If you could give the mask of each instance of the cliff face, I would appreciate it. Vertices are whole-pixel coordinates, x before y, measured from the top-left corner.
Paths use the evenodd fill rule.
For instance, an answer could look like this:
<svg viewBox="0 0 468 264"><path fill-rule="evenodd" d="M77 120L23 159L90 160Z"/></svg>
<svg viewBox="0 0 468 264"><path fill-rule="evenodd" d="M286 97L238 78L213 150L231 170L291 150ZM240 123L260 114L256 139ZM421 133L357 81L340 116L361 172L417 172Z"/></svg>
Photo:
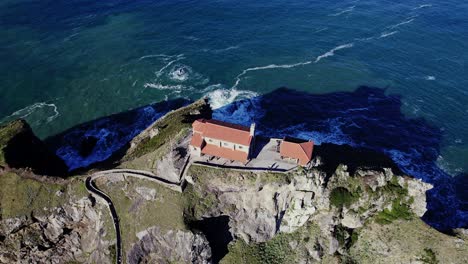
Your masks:
<svg viewBox="0 0 468 264"><path fill-rule="evenodd" d="M0 127L0 166L14 168L30 168L34 173L43 175L62 176L66 175L67 171L67 167L63 161L51 151L46 146L40 139L36 137L28 124L23 120L15 120Z"/></svg>
<svg viewBox="0 0 468 264"><path fill-rule="evenodd" d="M411 178L394 175L390 169L373 170L367 169L357 169L351 175L346 165L339 165L331 177L327 177L326 173L317 168L309 170L301 170L291 174L255 173L214 169L200 166L190 167L189 179L193 184L186 189L191 202L187 209L187 213L197 219L222 215L228 215L230 230L236 239L231 243L229 252L221 262L228 263L261 263L275 258L278 263L300 262L305 263L319 261L356 261L360 263L365 259L361 251L364 243L369 243L369 236L379 236L368 229L374 226L393 228L401 223L416 223L414 232L420 233L424 225L419 218L426 212L425 192L432 186ZM415 259L424 252L424 242L420 241L412 252L400 250L401 257L408 259ZM462 260L461 251L452 256L443 253L435 244L428 245L433 247L433 252L439 252L438 257L447 260ZM377 247L374 252L367 253L374 256L373 261L383 261L386 255L379 255ZM450 237L431 230L439 234L438 238L449 244L455 245ZM465 244L459 242L463 249L468 249ZM401 247L404 248L405 241L399 241ZM360 239L363 244L356 244Z"/></svg>
<svg viewBox="0 0 468 264"><path fill-rule="evenodd" d="M2 173L0 177L2 189L0 193L0 263L65 263L69 262L92 263L111 263L113 246L113 231L106 207L94 203L88 198L82 182L77 180L69 181L58 181L58 183L42 182L36 180L23 178L13 173Z"/></svg>

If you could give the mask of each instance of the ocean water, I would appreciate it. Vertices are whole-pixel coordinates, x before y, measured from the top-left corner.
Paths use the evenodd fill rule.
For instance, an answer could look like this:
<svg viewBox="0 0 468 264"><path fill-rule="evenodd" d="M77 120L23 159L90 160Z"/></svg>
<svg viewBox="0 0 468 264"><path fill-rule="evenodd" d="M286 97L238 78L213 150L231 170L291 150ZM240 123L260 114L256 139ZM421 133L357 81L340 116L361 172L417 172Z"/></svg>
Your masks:
<svg viewBox="0 0 468 264"><path fill-rule="evenodd" d="M468 159L468 2L461 0L435 1L430 0L386 1L355 0L339 1L246 1L242 0L196 1L167 0L163 1L5 0L0 3L0 120L5 121L20 117L26 119L41 138L46 138L82 123L112 114L150 104L182 98L193 100L205 96L210 97L217 118L241 122L256 120L264 134L291 134L324 142L370 147L388 153L407 173L435 184L436 188L431 193L427 222L442 228L468 225L466 196ZM110 125L102 131L104 122L79 135L103 136L102 146L112 145L113 136L127 140L123 134L132 135L169 109L135 116L135 129L127 130ZM84 166L107 157L112 150L103 150L85 159L76 156L68 144L57 151L73 167ZM286 92L278 87L289 87L297 92ZM272 118L283 115L283 121ZM129 126L128 122L122 122L120 126Z"/></svg>

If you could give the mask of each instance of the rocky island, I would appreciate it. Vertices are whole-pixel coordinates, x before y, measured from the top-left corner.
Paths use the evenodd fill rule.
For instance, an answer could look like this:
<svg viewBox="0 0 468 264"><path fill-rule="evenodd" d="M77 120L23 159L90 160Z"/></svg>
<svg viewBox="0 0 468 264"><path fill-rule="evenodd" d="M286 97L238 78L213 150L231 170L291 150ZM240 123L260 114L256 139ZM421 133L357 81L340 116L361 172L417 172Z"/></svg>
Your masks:
<svg viewBox="0 0 468 264"><path fill-rule="evenodd" d="M216 167L187 162L192 122L198 118L211 118L210 105L204 99L170 112L155 122L128 143L107 161L88 168L67 172L64 163L39 140L24 121L16 121L0 126L0 263L117 263L195 263L468 263L468 230L458 229L448 234L435 230L420 219L426 211L426 193L432 186L402 173L392 161L384 155L369 150L329 144L316 145L311 165L284 172L244 170ZM109 210L109 203L90 192L85 181L91 177L93 186L109 198L117 214L119 228L116 234L116 222Z"/></svg>

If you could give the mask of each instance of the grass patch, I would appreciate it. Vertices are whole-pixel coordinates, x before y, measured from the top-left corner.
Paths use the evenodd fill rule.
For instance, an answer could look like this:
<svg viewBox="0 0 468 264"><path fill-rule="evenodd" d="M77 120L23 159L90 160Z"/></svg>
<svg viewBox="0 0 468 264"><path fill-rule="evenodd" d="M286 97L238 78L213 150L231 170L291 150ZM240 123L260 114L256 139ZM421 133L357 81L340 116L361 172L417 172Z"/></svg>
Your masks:
<svg viewBox="0 0 468 264"><path fill-rule="evenodd" d="M343 187L338 187L333 189L330 195L330 203L337 208L348 207L353 203L359 198L357 194L353 194L347 189Z"/></svg>
<svg viewBox="0 0 468 264"><path fill-rule="evenodd" d="M258 183L263 185L269 183L286 184L290 184L295 176L291 173L263 172L240 171L222 168L214 168L205 166L197 165L191 165L187 174L191 175L196 182L202 185L205 185L209 183L214 179L218 180L224 183L231 184L244 184L248 183L253 184Z"/></svg>
<svg viewBox="0 0 468 264"><path fill-rule="evenodd" d="M422 256L418 259L424 263L431 264L436 264L440 262L437 259L436 255L432 249L428 248L424 248L424 252Z"/></svg>
<svg viewBox="0 0 468 264"><path fill-rule="evenodd" d="M400 199L398 199L393 201L391 210L387 209L385 209L377 214L375 219L377 223L384 224L389 224L398 219L411 220L414 216L410 208L407 204L403 203L402 203Z"/></svg>
<svg viewBox="0 0 468 264"><path fill-rule="evenodd" d="M150 181L129 177L123 181L108 183L101 180L96 181L97 187L110 196L116 208L121 224L123 248L127 253L131 246L138 240L136 234L150 227L156 226L160 227L162 231L175 230L186 230L183 214L183 209L184 203L182 194ZM156 200L145 200L136 192L136 188L140 186L156 190Z"/></svg>
<svg viewBox="0 0 468 264"><path fill-rule="evenodd" d="M183 196L184 194L184 212L186 217L188 221L196 220L202 218L203 215L207 213L213 208L214 208L217 202L217 199L215 195L211 193L199 193L193 185L189 184L184 191Z"/></svg>
<svg viewBox="0 0 468 264"><path fill-rule="evenodd" d="M133 150L124 157L124 160L131 160L140 157L157 149L174 139L178 135L182 133L188 133L194 120L190 117L192 112L198 110L203 110L206 106L205 100L200 100L190 105L171 112L164 117L158 120L153 124L153 128L157 128L159 132L157 135L151 138L147 136L142 139Z"/></svg>
<svg viewBox="0 0 468 264"><path fill-rule="evenodd" d="M0 127L0 165L5 166L6 164L4 153L4 149L8 144L8 143L13 137L21 132L25 129L24 122L20 121L21 120L16 120L1 126Z"/></svg>
<svg viewBox="0 0 468 264"><path fill-rule="evenodd" d="M45 214L44 207L51 208L60 206L72 199L76 199L87 196L87 192L82 181L78 179L74 179L66 184L62 184L44 183L31 179L24 178L14 173L6 173L0 176L0 184L1 188L0 195L0 214L2 218L10 218L22 216L30 216L33 212L37 214Z"/></svg>

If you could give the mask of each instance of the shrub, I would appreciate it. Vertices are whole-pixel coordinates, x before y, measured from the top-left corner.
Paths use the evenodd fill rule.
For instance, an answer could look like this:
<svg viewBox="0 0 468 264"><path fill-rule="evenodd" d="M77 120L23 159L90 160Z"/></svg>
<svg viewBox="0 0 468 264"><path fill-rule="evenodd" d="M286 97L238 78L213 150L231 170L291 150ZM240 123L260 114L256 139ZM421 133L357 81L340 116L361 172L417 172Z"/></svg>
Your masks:
<svg viewBox="0 0 468 264"><path fill-rule="evenodd" d="M349 207L358 197L353 196L353 194L343 187L338 187L334 189L333 189L330 196L330 201L333 206L340 208L345 207Z"/></svg>
<svg viewBox="0 0 468 264"><path fill-rule="evenodd" d="M435 264L439 263L439 262L436 257L436 255L433 250L429 248L425 248L424 251L424 253L418 260L422 261L424 263L431 264Z"/></svg>
<svg viewBox="0 0 468 264"><path fill-rule="evenodd" d="M385 209L376 216L376 221L381 224L388 224L395 220L400 219L410 220L413 216L413 214L411 210L408 205L401 202L402 201L398 199L394 201L393 201L391 210Z"/></svg>

